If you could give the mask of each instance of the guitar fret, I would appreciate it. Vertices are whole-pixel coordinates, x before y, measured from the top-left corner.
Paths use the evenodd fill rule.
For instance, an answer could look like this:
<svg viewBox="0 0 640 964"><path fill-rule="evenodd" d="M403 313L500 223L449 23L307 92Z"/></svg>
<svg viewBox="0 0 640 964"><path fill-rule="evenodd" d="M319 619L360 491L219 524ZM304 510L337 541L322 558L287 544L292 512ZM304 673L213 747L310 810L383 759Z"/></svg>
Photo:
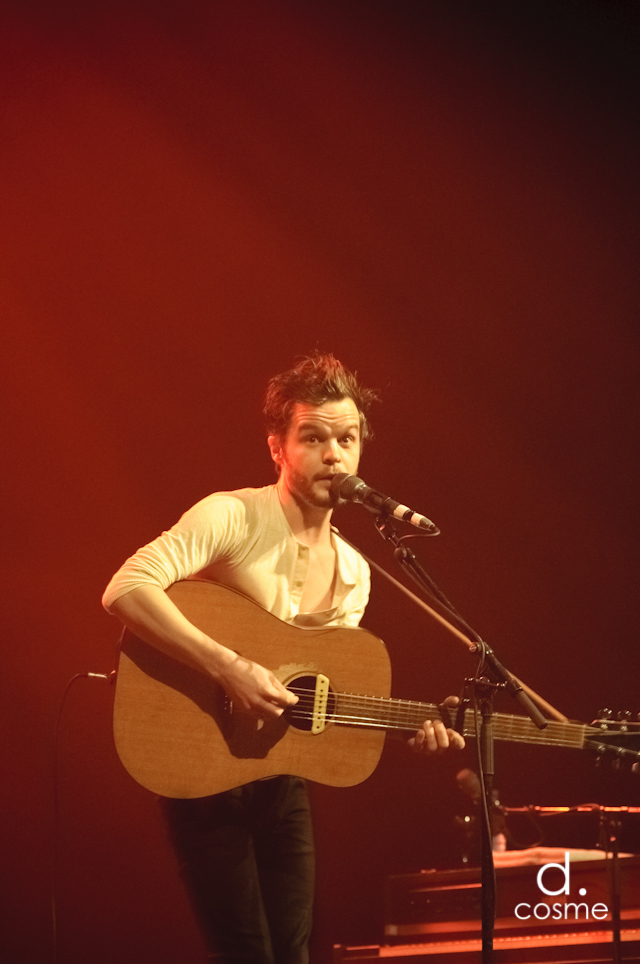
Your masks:
<svg viewBox="0 0 640 964"><path fill-rule="evenodd" d="M337 694L337 709L332 721L352 725L375 726L386 729L401 730L414 730L420 728L426 718L439 718L440 714L435 706L418 702L405 701L384 697L373 697L351 694Z"/></svg>
<svg viewBox="0 0 640 964"><path fill-rule="evenodd" d="M547 725L543 730L539 730L531 720L525 717L511 716L504 714L495 714L493 718L494 724L494 734L496 739L511 742L521 742L542 745L555 745L579 748L583 747L589 726L582 724L548 721ZM467 710L465 714L465 724L463 730L465 736L475 737L475 727L471 722L468 726L466 721L473 721L473 711Z"/></svg>

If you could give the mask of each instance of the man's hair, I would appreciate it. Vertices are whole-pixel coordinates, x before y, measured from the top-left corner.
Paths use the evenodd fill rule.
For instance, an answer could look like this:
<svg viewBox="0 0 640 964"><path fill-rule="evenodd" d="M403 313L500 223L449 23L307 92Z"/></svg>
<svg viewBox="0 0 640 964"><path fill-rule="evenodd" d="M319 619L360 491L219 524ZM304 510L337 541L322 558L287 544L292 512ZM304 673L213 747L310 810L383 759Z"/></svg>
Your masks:
<svg viewBox="0 0 640 964"><path fill-rule="evenodd" d="M293 368L272 378L268 383L263 411L268 434L283 439L287 433L295 405L299 402L318 406L330 401L339 401L350 397L357 407L360 417L360 433L362 442L372 437L372 431L367 416L371 403L377 399L375 392L360 385L357 380L357 373L350 372L333 355L316 351L313 355L303 357Z"/></svg>

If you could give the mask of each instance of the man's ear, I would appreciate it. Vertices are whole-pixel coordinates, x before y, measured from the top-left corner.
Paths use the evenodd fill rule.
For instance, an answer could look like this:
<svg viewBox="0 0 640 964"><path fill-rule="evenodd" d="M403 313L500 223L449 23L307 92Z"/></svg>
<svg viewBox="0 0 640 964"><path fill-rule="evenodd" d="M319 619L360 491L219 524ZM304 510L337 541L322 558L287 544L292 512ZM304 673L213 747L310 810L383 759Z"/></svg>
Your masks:
<svg viewBox="0 0 640 964"><path fill-rule="evenodd" d="M275 464L281 469L283 459L281 442L278 436L270 435L267 440L271 456Z"/></svg>

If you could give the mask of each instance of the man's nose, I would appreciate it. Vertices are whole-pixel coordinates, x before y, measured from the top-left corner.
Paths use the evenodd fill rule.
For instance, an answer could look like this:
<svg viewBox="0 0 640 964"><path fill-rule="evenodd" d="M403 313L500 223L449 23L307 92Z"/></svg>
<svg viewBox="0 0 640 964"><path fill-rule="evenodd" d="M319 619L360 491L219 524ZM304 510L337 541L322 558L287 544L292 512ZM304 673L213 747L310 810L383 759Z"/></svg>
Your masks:
<svg viewBox="0 0 640 964"><path fill-rule="evenodd" d="M333 464L341 460L341 455L340 448L336 439L329 439L326 444L323 455L323 459L326 463Z"/></svg>

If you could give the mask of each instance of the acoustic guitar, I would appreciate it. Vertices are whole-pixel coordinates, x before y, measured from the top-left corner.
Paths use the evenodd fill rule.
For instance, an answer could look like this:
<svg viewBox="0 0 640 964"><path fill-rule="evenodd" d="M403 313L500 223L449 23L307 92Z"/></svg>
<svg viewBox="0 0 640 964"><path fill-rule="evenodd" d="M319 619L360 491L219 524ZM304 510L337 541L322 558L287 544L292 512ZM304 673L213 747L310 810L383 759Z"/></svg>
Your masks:
<svg viewBox="0 0 640 964"><path fill-rule="evenodd" d="M193 624L223 645L271 669L280 681L299 696L299 701L279 718L257 728L256 720L235 712L223 689L204 674L164 654L125 630L119 659L114 710L114 732L117 751L125 768L138 783L161 796L184 798L206 796L270 776L288 773L333 786L350 786L362 782L373 772L380 758L387 730L415 732L426 719L441 719L446 712L434 704L390 699L391 675L389 656L382 641L364 628L333 628L302 629L286 624L237 591L210 582L188 580L171 585L166 594ZM550 723L541 731L527 718L497 713L493 716L495 739L581 748L591 746L605 752L610 734L608 724ZM474 712L465 710L459 728L465 737L475 737ZM624 748L614 752L638 759L640 755ZM622 744L628 733L614 733L613 738Z"/></svg>

